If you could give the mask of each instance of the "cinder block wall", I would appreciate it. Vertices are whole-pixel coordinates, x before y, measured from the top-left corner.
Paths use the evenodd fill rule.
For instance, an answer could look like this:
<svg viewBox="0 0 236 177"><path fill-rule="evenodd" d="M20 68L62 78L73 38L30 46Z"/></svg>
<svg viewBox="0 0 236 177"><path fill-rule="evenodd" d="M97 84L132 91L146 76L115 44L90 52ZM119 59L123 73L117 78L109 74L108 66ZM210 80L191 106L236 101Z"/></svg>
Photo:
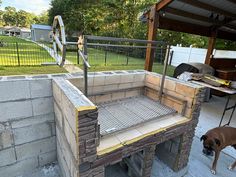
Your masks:
<svg viewBox="0 0 236 177"><path fill-rule="evenodd" d="M29 173L40 167L52 162L56 161L56 151L55 126L52 93L52 84L51 79L26 78L23 76L18 77L4 77L4 79L0 80L0 177L9 177L20 176L26 173Z"/></svg>

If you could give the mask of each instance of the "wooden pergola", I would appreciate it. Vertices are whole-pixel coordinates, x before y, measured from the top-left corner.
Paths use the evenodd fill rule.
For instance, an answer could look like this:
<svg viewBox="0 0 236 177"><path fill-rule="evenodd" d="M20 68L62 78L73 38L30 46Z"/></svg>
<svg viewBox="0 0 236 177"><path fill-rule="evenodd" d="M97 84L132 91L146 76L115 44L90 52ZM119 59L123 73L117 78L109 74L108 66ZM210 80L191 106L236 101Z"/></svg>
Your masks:
<svg viewBox="0 0 236 177"><path fill-rule="evenodd" d="M155 40L157 33L157 29L163 29L205 36L209 37L208 48L205 63L209 65L214 65L214 59L212 55L215 45L216 38L219 38L229 40L236 41L236 0L171 0L161 0L154 5L153 5L149 11L145 13L145 15L148 21L148 40ZM146 55L145 70L151 71L153 63L154 57L154 50L150 46L147 48Z"/></svg>

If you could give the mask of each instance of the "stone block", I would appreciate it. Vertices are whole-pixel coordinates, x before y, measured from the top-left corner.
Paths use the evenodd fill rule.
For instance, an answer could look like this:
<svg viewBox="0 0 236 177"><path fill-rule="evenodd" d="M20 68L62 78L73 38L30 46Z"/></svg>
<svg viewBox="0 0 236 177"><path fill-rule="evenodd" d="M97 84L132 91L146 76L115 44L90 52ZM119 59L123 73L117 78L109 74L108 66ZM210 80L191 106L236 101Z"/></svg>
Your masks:
<svg viewBox="0 0 236 177"><path fill-rule="evenodd" d="M51 136L52 129L51 131L51 125L48 123L43 123L41 124L36 124L36 125L19 128L13 130L14 138L16 146L17 145L30 142L33 141L49 137Z"/></svg>
<svg viewBox="0 0 236 177"><path fill-rule="evenodd" d="M54 112L53 107L53 101L52 97L47 97L49 98L40 98L32 100L33 110L33 114L34 116L46 114L52 113Z"/></svg>
<svg viewBox="0 0 236 177"><path fill-rule="evenodd" d="M30 157L35 157L41 154L46 153L51 151L56 150L56 144L55 137L56 136L52 137L36 141L27 143L22 145L17 146L15 147L16 151L17 160L22 160L26 159Z"/></svg>
<svg viewBox="0 0 236 177"><path fill-rule="evenodd" d="M42 79L38 80L31 80L30 83L31 97L34 98L43 97L47 97L52 96L52 83L51 79Z"/></svg>
<svg viewBox="0 0 236 177"><path fill-rule="evenodd" d="M7 166L3 167L0 168L0 176L3 177L11 177L22 176L26 174L29 174L36 170L36 169L38 166L38 160L35 156L35 158L31 158L21 161L18 162L12 165Z"/></svg>
<svg viewBox="0 0 236 177"><path fill-rule="evenodd" d="M11 124L13 129L29 126L36 125L34 124L39 124L47 122L54 122L54 113L48 113L50 114L41 115L27 118L15 121L14 120Z"/></svg>
<svg viewBox="0 0 236 177"><path fill-rule="evenodd" d="M13 141L12 132L11 130L3 130L5 131L0 131L0 150L3 149L10 147L13 145Z"/></svg>
<svg viewBox="0 0 236 177"><path fill-rule="evenodd" d="M0 103L0 111L1 115L0 118L0 122L5 122L13 119L17 119L22 118L29 117L33 116L32 111L32 106L31 101L17 101L13 102L10 102Z"/></svg>
<svg viewBox="0 0 236 177"><path fill-rule="evenodd" d="M0 151L0 160L1 158L0 163L0 167L1 167L12 164L16 162L16 158L14 148L7 148L9 149L1 150ZM1 171L0 173L1 175Z"/></svg>
<svg viewBox="0 0 236 177"><path fill-rule="evenodd" d="M92 90L93 94L95 94L99 93L104 92L104 85L102 86L93 86Z"/></svg>
<svg viewBox="0 0 236 177"><path fill-rule="evenodd" d="M119 89L124 89L133 88L133 83L120 83L119 85Z"/></svg>
<svg viewBox="0 0 236 177"><path fill-rule="evenodd" d="M6 101L10 101L24 99L29 99L30 97L30 92L29 81L24 81L20 80L22 81L10 81L0 82L0 102Z"/></svg>
<svg viewBox="0 0 236 177"><path fill-rule="evenodd" d="M104 86L104 90L102 91L106 92L110 91L114 91L118 90L119 86L118 84L113 84L111 85L106 85Z"/></svg>
<svg viewBox="0 0 236 177"><path fill-rule="evenodd" d="M56 161L57 159L57 157L56 150L42 154L39 155L39 166L41 166L41 167L45 165L49 164ZM55 145L56 147L56 144Z"/></svg>
<svg viewBox="0 0 236 177"><path fill-rule="evenodd" d="M63 157L63 153L61 149L61 148L57 142L57 148L58 146L57 151L57 157L60 168L62 173L62 177L71 177L70 171L68 167L64 158Z"/></svg>

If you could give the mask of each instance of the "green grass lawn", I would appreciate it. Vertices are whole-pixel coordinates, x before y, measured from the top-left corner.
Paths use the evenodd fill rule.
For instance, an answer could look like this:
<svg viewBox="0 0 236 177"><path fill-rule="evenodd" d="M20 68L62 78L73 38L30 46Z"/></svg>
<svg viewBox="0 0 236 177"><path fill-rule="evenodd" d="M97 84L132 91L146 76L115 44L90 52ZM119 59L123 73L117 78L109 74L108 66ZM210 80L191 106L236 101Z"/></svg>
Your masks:
<svg viewBox="0 0 236 177"><path fill-rule="evenodd" d="M41 65L42 63L49 62L53 62L55 61L49 54L46 50L36 44L32 42L28 41L15 37L4 36L0 36L0 40L4 46L0 46L0 66L16 66L20 65L25 66L29 65L30 66L37 65ZM17 50L17 43L18 45L18 53Z"/></svg>
<svg viewBox="0 0 236 177"><path fill-rule="evenodd" d="M58 66L24 66L16 67L18 66L10 67L1 67L0 65L0 76L15 75L28 75L45 74L62 73L66 73L67 71L65 69Z"/></svg>

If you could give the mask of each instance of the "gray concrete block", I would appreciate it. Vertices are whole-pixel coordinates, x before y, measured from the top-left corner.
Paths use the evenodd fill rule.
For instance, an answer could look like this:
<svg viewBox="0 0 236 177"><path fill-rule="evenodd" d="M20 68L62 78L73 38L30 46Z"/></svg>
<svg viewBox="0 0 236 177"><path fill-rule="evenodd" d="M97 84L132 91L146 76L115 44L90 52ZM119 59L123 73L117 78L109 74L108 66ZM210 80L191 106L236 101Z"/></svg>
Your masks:
<svg viewBox="0 0 236 177"><path fill-rule="evenodd" d="M7 148L12 146L13 143L12 132L11 130L3 130L5 131L0 131L0 150L3 149Z"/></svg>
<svg viewBox="0 0 236 177"><path fill-rule="evenodd" d="M54 122L54 113L48 113L50 114L41 115L28 118L23 119L21 120L13 121L11 124L13 129L17 128L26 127L24 126L29 126L37 124L39 124L47 122Z"/></svg>
<svg viewBox="0 0 236 177"><path fill-rule="evenodd" d="M48 164L56 161L57 159L57 157L56 150L42 154L39 155L39 166L41 166L41 167ZM56 144L55 145L56 147Z"/></svg>
<svg viewBox="0 0 236 177"><path fill-rule="evenodd" d="M56 141L55 137L51 137L41 140L32 142L21 145L15 147L16 151L17 160L23 160L27 158L37 156L41 154L46 153L51 151L56 150Z"/></svg>
<svg viewBox="0 0 236 177"><path fill-rule="evenodd" d="M50 123L41 123L43 124L38 124L31 126L20 128L14 129L13 131L15 143L17 145L26 143L37 140L49 137L51 136L51 132L52 132Z"/></svg>
<svg viewBox="0 0 236 177"><path fill-rule="evenodd" d="M32 106L31 101L18 101L14 102L10 102L0 103L0 114L1 114L0 118L0 122L5 122L14 119L22 118L27 117L31 117L33 115L32 112Z"/></svg>
<svg viewBox="0 0 236 177"><path fill-rule="evenodd" d="M32 98L41 97L45 97L52 96L52 83L51 79L41 79L43 80L39 79L41 80L34 80L30 81L30 86L31 96Z"/></svg>
<svg viewBox="0 0 236 177"><path fill-rule="evenodd" d="M3 82L0 82L0 102L12 100L26 99L30 98L30 92L29 81L7 81Z"/></svg>
<svg viewBox="0 0 236 177"><path fill-rule="evenodd" d="M56 104L59 104L60 106L62 98L62 93L61 89L54 80L52 83L53 95L54 100L58 103Z"/></svg>
<svg viewBox="0 0 236 177"><path fill-rule="evenodd" d="M40 98L32 100L33 110L33 115L35 116L39 115L48 114L54 112L53 109L53 101L52 97L47 97L49 98Z"/></svg>
<svg viewBox="0 0 236 177"><path fill-rule="evenodd" d="M63 117L61 109L60 109L55 101L54 102L54 110L56 123L59 124L56 126L60 126L61 129L63 129L64 125Z"/></svg>
<svg viewBox="0 0 236 177"><path fill-rule="evenodd" d="M24 174L28 174L34 171L38 166L38 159L36 158L31 158L21 161L18 162L12 165L7 166L3 167L0 168L0 176L3 177L10 177L23 176Z"/></svg>
<svg viewBox="0 0 236 177"><path fill-rule="evenodd" d="M1 150L0 153L0 160L1 158L0 163L0 167L1 167L15 163L16 161L15 153L14 148L7 148L9 149Z"/></svg>
<svg viewBox="0 0 236 177"><path fill-rule="evenodd" d="M66 163L65 159L63 158L63 154L61 149L59 143L57 143L57 148L58 146L57 151L57 157L60 168L62 173L62 177L71 177L70 171L69 168Z"/></svg>

